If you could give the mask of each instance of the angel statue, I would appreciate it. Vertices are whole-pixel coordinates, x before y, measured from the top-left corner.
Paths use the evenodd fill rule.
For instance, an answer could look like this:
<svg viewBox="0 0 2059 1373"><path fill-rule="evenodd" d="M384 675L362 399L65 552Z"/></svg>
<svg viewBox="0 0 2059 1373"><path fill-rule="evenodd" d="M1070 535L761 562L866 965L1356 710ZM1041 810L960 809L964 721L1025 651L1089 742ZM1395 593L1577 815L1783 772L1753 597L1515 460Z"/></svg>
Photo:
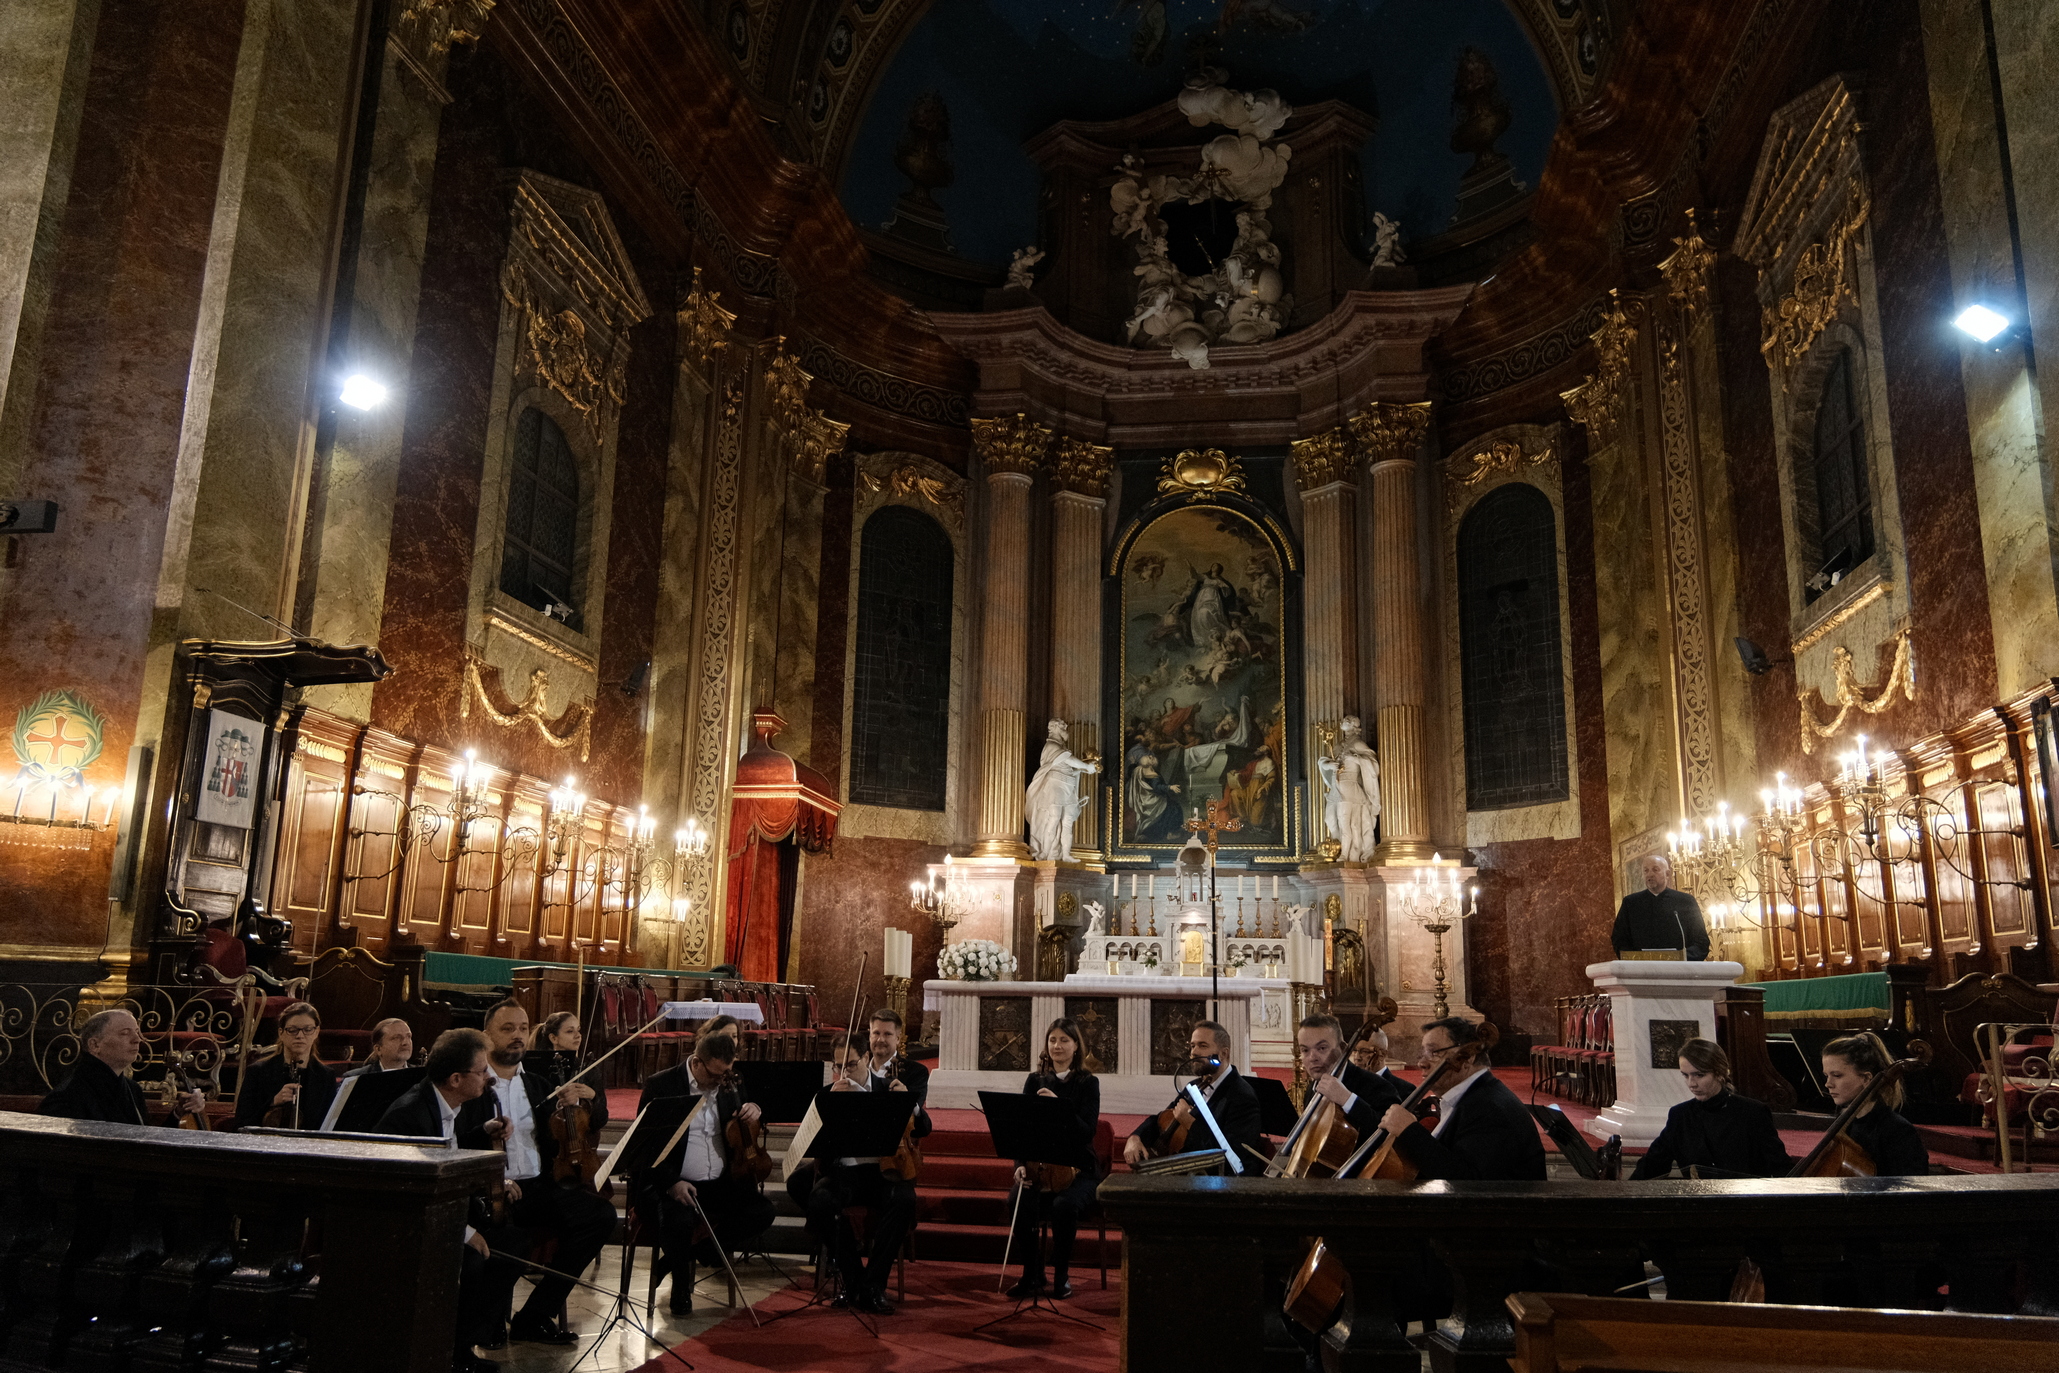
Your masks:
<svg viewBox="0 0 2059 1373"><path fill-rule="evenodd" d="M1339 724L1333 753L1318 759L1318 768L1324 784L1324 824L1330 836L1338 843L1343 861L1363 863L1372 860L1377 841L1377 823L1381 808L1378 758L1362 738L1360 719L1347 715Z"/></svg>
<svg viewBox="0 0 2059 1373"><path fill-rule="evenodd" d="M1030 290L1034 285L1033 270L1043 259L1046 253L1041 248L1033 245L1015 250L1007 274L1006 283L1009 288L1025 290Z"/></svg>
<svg viewBox="0 0 2059 1373"><path fill-rule="evenodd" d="M1103 937L1106 933L1103 923L1105 912L1105 906L1097 901L1091 901L1084 904L1082 908L1089 917L1088 925L1084 933L1085 938Z"/></svg>
<svg viewBox="0 0 2059 1373"><path fill-rule="evenodd" d="M1069 748L1069 728L1063 720L1050 720L1039 767L1026 792L1025 808L1032 859L1063 860L1071 857L1071 836L1074 825L1088 801L1079 784L1080 777L1100 771L1098 757L1077 757Z"/></svg>

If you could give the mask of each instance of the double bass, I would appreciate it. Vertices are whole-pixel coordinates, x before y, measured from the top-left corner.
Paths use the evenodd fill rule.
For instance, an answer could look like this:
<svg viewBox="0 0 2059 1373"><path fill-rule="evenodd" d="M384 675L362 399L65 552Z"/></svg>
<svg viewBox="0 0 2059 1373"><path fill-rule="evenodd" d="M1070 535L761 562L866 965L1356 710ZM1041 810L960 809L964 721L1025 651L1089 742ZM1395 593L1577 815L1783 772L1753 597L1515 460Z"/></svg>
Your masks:
<svg viewBox="0 0 2059 1373"><path fill-rule="evenodd" d="M1349 1272L1342 1261L1329 1251L1321 1238L1313 1239L1289 1285L1283 1305L1288 1316L1318 1336L1331 1326L1351 1289ZM1377 1180L1407 1183L1416 1181L1417 1169L1394 1150L1395 1137L1384 1128L1375 1131L1335 1172L1339 1180L1361 1177ZM1482 1023L1478 1038L1447 1051L1402 1104L1413 1115L1424 1098L1440 1083L1460 1069L1469 1072L1498 1041L1498 1029L1490 1023Z"/></svg>
<svg viewBox="0 0 2059 1373"><path fill-rule="evenodd" d="M1792 1166L1787 1176L1797 1178L1877 1177L1879 1167L1870 1154L1847 1134L1850 1125L1893 1083L1906 1074L1928 1065L1934 1053L1924 1041L1912 1040L1907 1044L1908 1056L1892 1062L1872 1078L1840 1112L1809 1154Z"/></svg>

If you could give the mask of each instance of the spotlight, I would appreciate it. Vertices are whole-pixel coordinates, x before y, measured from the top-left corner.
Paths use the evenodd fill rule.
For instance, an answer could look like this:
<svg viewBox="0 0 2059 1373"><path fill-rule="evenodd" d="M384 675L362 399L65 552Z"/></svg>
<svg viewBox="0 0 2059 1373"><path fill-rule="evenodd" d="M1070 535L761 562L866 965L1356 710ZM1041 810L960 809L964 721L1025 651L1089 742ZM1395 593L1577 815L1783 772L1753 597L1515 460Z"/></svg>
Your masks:
<svg viewBox="0 0 2059 1373"><path fill-rule="evenodd" d="M1986 344L2009 327L2010 321L2007 317L1981 304L1972 304L1962 311L1953 322L1957 328L1977 341Z"/></svg>
<svg viewBox="0 0 2059 1373"><path fill-rule="evenodd" d="M353 373L344 381L339 398L345 404L361 410L370 410L384 403L388 395L388 387L364 373Z"/></svg>

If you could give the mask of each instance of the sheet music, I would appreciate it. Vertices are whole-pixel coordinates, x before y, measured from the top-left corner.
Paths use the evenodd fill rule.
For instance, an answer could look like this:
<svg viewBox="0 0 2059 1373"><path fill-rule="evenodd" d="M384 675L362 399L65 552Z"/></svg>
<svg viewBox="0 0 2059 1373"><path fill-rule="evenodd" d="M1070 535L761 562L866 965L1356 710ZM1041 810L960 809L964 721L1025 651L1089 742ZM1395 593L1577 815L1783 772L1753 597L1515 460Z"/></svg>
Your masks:
<svg viewBox="0 0 2059 1373"><path fill-rule="evenodd" d="M815 1103L812 1101L786 1152L786 1159L797 1161L807 1159L809 1146L822 1127L822 1121ZM799 1164L795 1162L788 1165L788 1171Z"/></svg>
<svg viewBox="0 0 2059 1373"><path fill-rule="evenodd" d="M647 1106L644 1111L640 1111L612 1150L608 1154L596 1176L594 1184L597 1191L604 1188L613 1173L620 1157L642 1123L648 1110Z"/></svg>
<svg viewBox="0 0 2059 1373"><path fill-rule="evenodd" d="M1201 1094L1199 1084L1190 1084L1185 1090L1200 1119L1206 1123L1212 1136L1223 1153L1223 1161L1235 1175L1243 1175L1244 1166L1221 1131Z"/></svg>
<svg viewBox="0 0 2059 1373"><path fill-rule="evenodd" d="M352 1075L343 1079L324 1118L317 1128L317 1132L332 1132L352 1092L360 1079Z"/></svg>

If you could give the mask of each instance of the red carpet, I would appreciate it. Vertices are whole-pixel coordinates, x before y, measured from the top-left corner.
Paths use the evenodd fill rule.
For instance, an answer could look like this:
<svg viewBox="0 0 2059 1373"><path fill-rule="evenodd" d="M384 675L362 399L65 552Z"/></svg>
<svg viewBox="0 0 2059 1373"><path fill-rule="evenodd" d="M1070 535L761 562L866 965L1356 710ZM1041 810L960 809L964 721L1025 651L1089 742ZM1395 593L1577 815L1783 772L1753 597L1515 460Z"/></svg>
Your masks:
<svg viewBox="0 0 2059 1373"><path fill-rule="evenodd" d="M875 1320L879 1338L869 1335L849 1313L822 1307L758 1328L744 1312L678 1346L675 1351L703 1373L774 1369L829 1373L935 1373L952 1369L1013 1370L1078 1370L1082 1373L1111 1373L1116 1368L1120 1283L1115 1274L1104 1293L1091 1271L1061 1308L1095 1323L1089 1328L1039 1310L982 1334L972 1334L974 1326L1011 1312L1016 1304L995 1291L996 1268L948 1262L922 1262L908 1265L908 1296L894 1316ZM756 1307L761 1318L801 1306L810 1292L798 1286L768 1297ZM645 1364L636 1373L666 1373L682 1366L667 1356Z"/></svg>

